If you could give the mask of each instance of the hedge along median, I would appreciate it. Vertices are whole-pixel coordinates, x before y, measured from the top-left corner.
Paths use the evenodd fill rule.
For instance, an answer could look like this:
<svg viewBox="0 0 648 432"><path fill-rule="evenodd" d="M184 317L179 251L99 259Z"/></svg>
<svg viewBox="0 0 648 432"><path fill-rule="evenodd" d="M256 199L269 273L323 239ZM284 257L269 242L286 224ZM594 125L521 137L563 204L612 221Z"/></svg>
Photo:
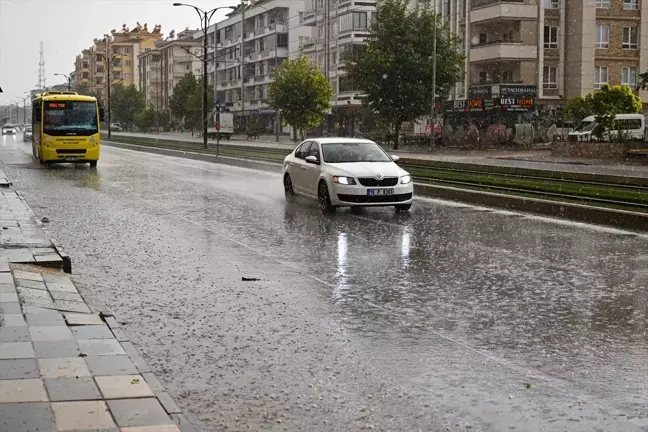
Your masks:
<svg viewBox="0 0 648 432"><path fill-rule="evenodd" d="M648 189L642 188L642 183L648 184L648 179L541 170L534 170L485 165L453 163L407 158L402 158L398 163L409 171L417 182L441 184L445 182L456 188L470 189L476 192L480 190L492 191L519 196L523 195L540 198L544 195L554 201L579 202L584 204L625 210L644 211L643 206L648 206ZM289 152L287 149L268 148L264 147L226 144L219 147L220 156L241 159L248 159L273 163L280 163ZM200 143L162 139L115 136L111 141L154 148L175 150L215 156L214 145L205 150ZM203 160L217 161L210 158Z"/></svg>

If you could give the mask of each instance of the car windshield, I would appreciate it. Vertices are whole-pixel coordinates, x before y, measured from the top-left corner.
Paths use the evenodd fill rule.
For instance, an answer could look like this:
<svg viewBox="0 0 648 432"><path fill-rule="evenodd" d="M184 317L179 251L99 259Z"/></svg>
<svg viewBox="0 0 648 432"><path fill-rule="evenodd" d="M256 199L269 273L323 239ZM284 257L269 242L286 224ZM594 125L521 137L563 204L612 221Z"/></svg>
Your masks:
<svg viewBox="0 0 648 432"><path fill-rule="evenodd" d="M365 162L391 162L392 160L384 151L380 146L372 142L341 142L337 143L326 143L322 144L323 160L328 163L342 163Z"/></svg>
<svg viewBox="0 0 648 432"><path fill-rule="evenodd" d="M46 102L44 111L43 132L50 134L83 131L88 131L94 133L98 131L97 120L96 102L74 101L57 101L55 102Z"/></svg>
<svg viewBox="0 0 648 432"><path fill-rule="evenodd" d="M588 121L583 121L573 130L576 132L586 132L591 130L595 127L597 123L593 121L592 122Z"/></svg>

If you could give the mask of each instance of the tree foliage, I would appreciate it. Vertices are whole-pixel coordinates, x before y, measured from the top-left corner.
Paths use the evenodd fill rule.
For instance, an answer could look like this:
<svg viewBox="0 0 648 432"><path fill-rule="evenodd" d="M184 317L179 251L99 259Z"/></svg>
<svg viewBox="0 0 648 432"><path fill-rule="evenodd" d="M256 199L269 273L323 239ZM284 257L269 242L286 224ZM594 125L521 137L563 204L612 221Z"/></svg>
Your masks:
<svg viewBox="0 0 648 432"><path fill-rule="evenodd" d="M393 126L396 133L395 147L397 147L400 126L403 122L413 120L430 112L434 85L433 73L436 59L436 88L437 100L444 100L453 86L463 79L464 55L458 51L461 40L452 34L442 20L437 18L430 8L420 8L410 9L408 0L385 0L378 3L376 22L371 26L365 53L355 59L347 60L345 66L348 76L352 81L354 88L366 94L365 103ZM434 55L435 33L436 31L436 56Z"/></svg>
<svg viewBox="0 0 648 432"><path fill-rule="evenodd" d="M585 98L577 97L567 102L565 110L567 116L572 120L579 121L590 115L595 115L597 126L593 133L599 137L607 130L618 130L621 125L615 125L614 119L617 114L632 114L641 112L642 104L640 97L634 93L632 89L625 85L612 86L604 85L601 90L588 94Z"/></svg>
<svg viewBox="0 0 648 432"><path fill-rule="evenodd" d="M155 125L157 120L157 113L153 107L149 107L139 111L135 115L135 124L139 129L143 131L147 131Z"/></svg>
<svg viewBox="0 0 648 432"><path fill-rule="evenodd" d="M73 92L74 91L81 95L89 96L94 97L100 100L102 99L101 94L98 93L90 89L90 87L86 84L77 84L74 88Z"/></svg>
<svg viewBox="0 0 648 432"><path fill-rule="evenodd" d="M185 102L184 111L185 125L192 129L198 129L202 127L203 119L202 109L203 103L203 82L201 77L195 83L194 89L188 96ZM207 92L207 111L209 116L214 105L214 93L213 86L208 85Z"/></svg>
<svg viewBox="0 0 648 432"><path fill-rule="evenodd" d="M330 101L333 95L330 83L317 67L312 64L306 57L301 56L293 60L287 60L275 71L275 79L269 86L269 104L280 111L284 121L292 126L297 137L297 131L302 132L306 129L316 126L321 123L330 107Z"/></svg>
<svg viewBox="0 0 648 432"><path fill-rule="evenodd" d="M138 90L134 85L124 87L122 84L115 86L111 92L111 106L114 120L121 123L127 128L131 126L135 123L135 118L136 114L145 109L145 99L143 93Z"/></svg>
<svg viewBox="0 0 648 432"><path fill-rule="evenodd" d="M197 84L196 76L192 72L188 72L176 85L173 89L173 92L169 102L169 107L172 114L177 120L181 120L186 115L186 110L187 102L191 95L195 93Z"/></svg>

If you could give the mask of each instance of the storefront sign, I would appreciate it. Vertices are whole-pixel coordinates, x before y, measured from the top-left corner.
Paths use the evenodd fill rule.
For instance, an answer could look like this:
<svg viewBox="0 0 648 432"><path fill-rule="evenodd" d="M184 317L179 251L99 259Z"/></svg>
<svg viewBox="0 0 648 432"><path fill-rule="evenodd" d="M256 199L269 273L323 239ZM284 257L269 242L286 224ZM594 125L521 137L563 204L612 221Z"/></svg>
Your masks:
<svg viewBox="0 0 648 432"><path fill-rule="evenodd" d="M493 99L474 98L466 100L455 100L450 102L446 107L446 112L460 113L463 112L480 112L489 110L493 109L495 105Z"/></svg>
<svg viewBox="0 0 648 432"><path fill-rule="evenodd" d="M524 112L532 110L535 104L535 98L531 97L502 97L499 102L503 110L510 111L519 111Z"/></svg>
<svg viewBox="0 0 648 432"><path fill-rule="evenodd" d="M503 98L515 97L513 98L526 97L535 98L537 94L537 90L536 86L528 85L500 85L500 97Z"/></svg>
<svg viewBox="0 0 648 432"><path fill-rule="evenodd" d="M492 88L489 84L488 86L474 86L469 88L468 93L468 97L471 99L481 98L482 99L491 99L492 95Z"/></svg>

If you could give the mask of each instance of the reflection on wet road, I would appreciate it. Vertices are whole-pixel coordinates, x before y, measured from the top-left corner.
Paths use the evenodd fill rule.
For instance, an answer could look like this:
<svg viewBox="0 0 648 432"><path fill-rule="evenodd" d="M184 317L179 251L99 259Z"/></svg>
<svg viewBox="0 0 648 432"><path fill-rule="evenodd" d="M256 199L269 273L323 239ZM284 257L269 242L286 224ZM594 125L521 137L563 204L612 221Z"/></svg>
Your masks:
<svg viewBox="0 0 648 432"><path fill-rule="evenodd" d="M395 213L392 209L374 209L355 213L341 211L333 217L322 216L313 202L285 203L279 175L104 147L98 169L69 166L41 169L30 160L27 145L3 137L0 147L4 170L39 215L51 218L49 229L73 257L75 276L92 305L113 310L171 392L201 430L264 430L347 431L368 429L390 431L482 430L631 431L648 427L648 373L646 328L648 321L648 241L645 236L429 200L418 201L410 214ZM241 277L261 278L260 282L242 282Z"/></svg>

